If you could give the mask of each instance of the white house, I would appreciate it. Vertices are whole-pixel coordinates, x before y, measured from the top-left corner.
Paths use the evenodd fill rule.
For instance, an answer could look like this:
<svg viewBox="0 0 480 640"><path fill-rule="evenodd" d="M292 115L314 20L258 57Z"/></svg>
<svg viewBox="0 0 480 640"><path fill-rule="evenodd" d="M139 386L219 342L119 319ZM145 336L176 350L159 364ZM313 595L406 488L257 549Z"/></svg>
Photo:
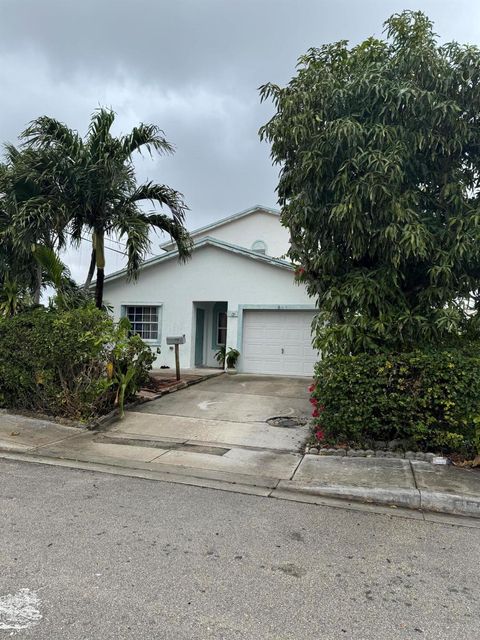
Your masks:
<svg viewBox="0 0 480 640"><path fill-rule="evenodd" d="M185 263L180 263L173 242L162 245L163 254L146 261L142 266L137 281L128 281L124 269L106 277L104 299L113 309L115 317L127 316L131 321L133 330L155 349L160 348L154 367L174 366L174 349L166 344L167 336L185 335L186 343L180 346L181 367L186 368L218 366L214 356L222 345L237 348L241 353L236 370L250 373L310 376L317 356L311 345L311 325L315 308L304 287L295 283L292 265L285 259L289 238L287 230L279 223L279 212L259 205L192 232L194 243L192 258Z"/></svg>

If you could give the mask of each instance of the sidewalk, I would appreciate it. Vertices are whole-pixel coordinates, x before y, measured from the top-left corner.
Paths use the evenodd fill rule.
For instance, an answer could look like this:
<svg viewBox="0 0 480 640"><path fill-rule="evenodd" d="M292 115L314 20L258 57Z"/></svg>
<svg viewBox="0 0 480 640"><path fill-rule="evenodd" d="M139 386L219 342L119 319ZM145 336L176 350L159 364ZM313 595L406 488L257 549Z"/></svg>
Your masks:
<svg viewBox="0 0 480 640"><path fill-rule="evenodd" d="M368 504L408 509L418 512L431 512L480 518L480 471L437 466L424 462L395 459L304 456L291 450L263 448L260 436L256 446L246 446L242 443L187 439L180 431L177 438L163 436L161 440L148 437L136 437L120 432L97 433L4 412L0 413L0 457L67 466L166 481L176 482L277 498L312 502L325 501ZM212 432L208 430L199 433L199 438Z"/></svg>

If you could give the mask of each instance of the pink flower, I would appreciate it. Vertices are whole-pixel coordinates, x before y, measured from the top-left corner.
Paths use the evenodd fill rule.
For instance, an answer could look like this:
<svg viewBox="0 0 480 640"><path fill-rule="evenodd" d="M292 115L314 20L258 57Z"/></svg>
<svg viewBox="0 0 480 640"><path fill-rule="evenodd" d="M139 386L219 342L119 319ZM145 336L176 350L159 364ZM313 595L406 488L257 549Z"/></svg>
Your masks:
<svg viewBox="0 0 480 640"><path fill-rule="evenodd" d="M316 431L315 435L318 441L322 441L324 439L325 435L323 430L320 429Z"/></svg>
<svg viewBox="0 0 480 640"><path fill-rule="evenodd" d="M312 413L312 417L319 417L320 414L316 406Z"/></svg>
<svg viewBox="0 0 480 640"><path fill-rule="evenodd" d="M309 401L312 405L316 406L318 405L318 401L317 398L313 397L312 396L309 400Z"/></svg>
<svg viewBox="0 0 480 640"><path fill-rule="evenodd" d="M313 393L315 389L315 385L314 383L308 387L308 391L309 393Z"/></svg>

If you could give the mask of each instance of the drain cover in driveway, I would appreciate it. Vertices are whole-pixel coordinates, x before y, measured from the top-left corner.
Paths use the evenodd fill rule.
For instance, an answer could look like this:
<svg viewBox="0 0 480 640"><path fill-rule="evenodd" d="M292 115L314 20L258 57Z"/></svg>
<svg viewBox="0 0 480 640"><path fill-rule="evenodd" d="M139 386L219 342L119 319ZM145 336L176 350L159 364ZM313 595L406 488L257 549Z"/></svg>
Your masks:
<svg viewBox="0 0 480 640"><path fill-rule="evenodd" d="M304 418L292 416L276 416L278 417L273 417L266 420L267 424L271 426L285 428L293 428L307 424L308 420Z"/></svg>

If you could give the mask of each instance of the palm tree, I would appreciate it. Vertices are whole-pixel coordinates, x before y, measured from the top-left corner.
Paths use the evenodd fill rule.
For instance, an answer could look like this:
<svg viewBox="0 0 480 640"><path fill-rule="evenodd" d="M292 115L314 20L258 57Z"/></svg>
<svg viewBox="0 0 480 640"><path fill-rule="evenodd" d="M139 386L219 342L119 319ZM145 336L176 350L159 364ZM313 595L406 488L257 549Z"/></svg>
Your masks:
<svg viewBox="0 0 480 640"><path fill-rule="evenodd" d="M86 232L91 234L92 247L91 262L85 285L88 289L96 269L95 300L97 308L102 308L105 264L105 237L126 238L127 272L129 277L136 277L139 268L151 246L150 233L152 229L168 233L176 243L180 260L186 260L191 254L191 239L184 225L186 206L180 193L167 186L149 182L137 186L132 157L135 152L173 153L173 148L164 137L163 132L155 125L140 124L127 135L115 137L110 132L116 116L112 110L102 108L93 113L85 139L61 122L45 116L33 121L22 135L26 149L49 154L56 160L49 164L44 176L53 186L51 196L55 203L54 210L68 211L69 221L68 229L73 243L78 244ZM141 205L147 202L169 210L170 215L156 211L146 211Z"/></svg>
<svg viewBox="0 0 480 640"><path fill-rule="evenodd" d="M63 209L55 205L56 200L53 196L55 183L50 177L50 169L56 165L56 159L51 152L43 152L27 149L20 151L12 145L5 145L6 163L0 166L0 221L1 257L0 280L7 279L31 290L35 304L39 304L44 275L41 265L34 257L33 252L38 245L54 250L60 250L65 244L65 228L68 223L68 213Z"/></svg>

